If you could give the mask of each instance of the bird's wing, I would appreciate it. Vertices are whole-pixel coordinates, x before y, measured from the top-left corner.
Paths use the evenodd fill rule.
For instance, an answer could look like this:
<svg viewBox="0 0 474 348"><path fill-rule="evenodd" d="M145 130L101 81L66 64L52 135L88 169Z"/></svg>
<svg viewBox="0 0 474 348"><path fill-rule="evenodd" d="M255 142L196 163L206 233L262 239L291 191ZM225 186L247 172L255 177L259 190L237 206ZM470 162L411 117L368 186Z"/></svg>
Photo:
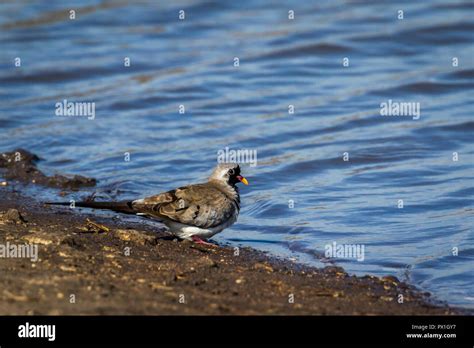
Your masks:
<svg viewBox="0 0 474 348"><path fill-rule="evenodd" d="M160 218L164 218L184 224L195 226L202 228L210 228L220 225L232 217L236 211L236 207L228 197L220 190L208 184L197 184L183 187L170 191L138 200L132 202L133 209L138 212L143 213Z"/></svg>

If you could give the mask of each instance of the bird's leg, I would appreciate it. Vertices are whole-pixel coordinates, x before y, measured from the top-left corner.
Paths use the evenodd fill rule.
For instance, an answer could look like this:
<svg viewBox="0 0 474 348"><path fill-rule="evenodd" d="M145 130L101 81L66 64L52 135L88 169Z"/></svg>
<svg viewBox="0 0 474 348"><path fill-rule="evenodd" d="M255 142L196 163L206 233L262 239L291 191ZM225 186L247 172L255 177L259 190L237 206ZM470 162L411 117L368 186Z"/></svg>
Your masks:
<svg viewBox="0 0 474 348"><path fill-rule="evenodd" d="M199 244L215 247L218 247L215 244L207 242L202 239L198 236L196 235L191 236L191 237L194 243Z"/></svg>

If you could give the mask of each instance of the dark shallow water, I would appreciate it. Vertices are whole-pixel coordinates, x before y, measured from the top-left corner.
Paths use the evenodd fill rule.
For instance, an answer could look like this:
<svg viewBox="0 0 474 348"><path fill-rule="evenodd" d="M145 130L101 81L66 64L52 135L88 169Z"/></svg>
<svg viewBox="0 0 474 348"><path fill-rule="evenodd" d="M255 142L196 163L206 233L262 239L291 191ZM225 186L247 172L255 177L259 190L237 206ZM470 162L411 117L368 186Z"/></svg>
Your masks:
<svg viewBox="0 0 474 348"><path fill-rule="evenodd" d="M65 8L61 0L38 3L15 1L0 4L0 147L2 151L22 147L45 158L40 167L47 173L74 173L97 178L99 196L123 199L148 195L205 179L215 164L218 151L225 148L257 150L258 166L242 166L252 186L241 188L243 207L237 224L215 238L218 242L247 245L320 266L326 244L362 244L365 248L365 260L337 259L335 263L356 274L395 275L435 294L437 298L459 306L474 307L473 163L474 11L472 1L428 1L417 4L406 2L374 4L361 1L335 1L279 5L261 1L243 1L238 4L185 1L165 5L154 2L140 4L83 2ZM55 116L55 104L63 100L96 102L96 119ZM421 118L380 116L380 104L389 100L420 103ZM56 191L31 188L38 199L59 199ZM68 20L68 9L77 8L76 20ZM187 11L184 22L177 19L179 9ZM397 19L397 10L404 9L404 20ZM288 10L295 10L295 20L288 20ZM21 67L13 67L15 57L21 57ZM131 67L124 67L124 57L131 58ZM179 104L185 105L186 114L178 114ZM124 161L124 152L131 152L131 162ZM234 67L234 57L240 57L240 67ZM350 161L342 161L344 151L349 153ZM342 66L344 56L349 58L349 67ZM397 208L399 198L404 200L404 209ZM287 113L290 104L295 106L295 114ZM453 68L453 57L458 57L459 65ZM459 248L459 256L453 256L452 248ZM81 192L73 196L79 198L91 192ZM453 152L458 152L459 161L453 161Z"/></svg>

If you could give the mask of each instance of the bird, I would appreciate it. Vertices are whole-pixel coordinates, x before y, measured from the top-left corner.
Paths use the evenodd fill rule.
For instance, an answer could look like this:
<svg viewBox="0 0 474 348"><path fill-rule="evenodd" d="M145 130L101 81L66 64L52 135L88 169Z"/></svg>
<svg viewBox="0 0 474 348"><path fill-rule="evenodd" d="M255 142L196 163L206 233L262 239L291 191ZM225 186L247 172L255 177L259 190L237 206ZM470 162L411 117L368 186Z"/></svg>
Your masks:
<svg viewBox="0 0 474 348"><path fill-rule="evenodd" d="M213 236L234 224L240 212L240 197L237 183L249 184L248 180L242 176L239 164L235 163L219 163L214 169L207 182L184 186L165 192L144 198L133 200L94 202L96 201L83 201L73 203L77 207L97 209L106 209L121 213L138 215L156 219L163 223L171 234L183 240L190 240L198 244L215 245L206 241ZM47 205L70 205L70 202L48 202Z"/></svg>

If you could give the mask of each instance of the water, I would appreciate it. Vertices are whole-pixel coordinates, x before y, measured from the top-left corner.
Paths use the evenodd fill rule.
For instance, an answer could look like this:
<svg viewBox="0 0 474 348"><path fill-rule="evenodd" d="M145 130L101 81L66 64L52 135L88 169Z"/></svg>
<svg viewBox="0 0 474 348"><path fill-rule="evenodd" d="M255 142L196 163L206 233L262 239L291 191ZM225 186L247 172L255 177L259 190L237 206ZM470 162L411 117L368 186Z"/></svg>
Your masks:
<svg viewBox="0 0 474 348"><path fill-rule="evenodd" d="M64 7L62 0L37 3L14 1L0 4L0 99L0 151L23 147L45 158L40 167L47 173L72 173L99 178L98 196L124 199L144 196L205 179L216 162L217 152L225 148L258 150L258 166L242 166L252 186L241 188L243 207L237 224L215 238L217 242L250 246L302 262L321 266L326 244L363 244L365 260L339 259L335 262L354 274L394 275L434 294L436 298L460 306L474 308L473 159L473 90L474 84L473 5L471 1L441 1L382 3L331 0L326 2L273 4L264 1L210 2L191 1L138 3L90 1ZM96 119L55 116L55 104L64 100L96 102ZM421 103L421 117L381 117L380 104L389 100ZM38 199L59 199L56 191L32 187ZM177 19L180 8L186 11L184 22ZM77 9L74 21L68 18L70 8ZM288 10L295 10L295 20L288 20ZM15 57L21 57L21 67L13 67ZM131 67L124 67L124 57L130 57ZM397 19L399 9L404 10L404 20ZM125 151L131 154L131 162L124 161ZM288 105L294 105L295 114L288 114ZM234 57L240 58L240 67L234 67ZM349 67L343 67L343 57L349 58ZM178 112L181 103L185 108L185 115ZM78 198L91 192L73 193ZM344 152L349 153L349 161L343 161ZM459 161L453 161L453 152L458 153Z"/></svg>

